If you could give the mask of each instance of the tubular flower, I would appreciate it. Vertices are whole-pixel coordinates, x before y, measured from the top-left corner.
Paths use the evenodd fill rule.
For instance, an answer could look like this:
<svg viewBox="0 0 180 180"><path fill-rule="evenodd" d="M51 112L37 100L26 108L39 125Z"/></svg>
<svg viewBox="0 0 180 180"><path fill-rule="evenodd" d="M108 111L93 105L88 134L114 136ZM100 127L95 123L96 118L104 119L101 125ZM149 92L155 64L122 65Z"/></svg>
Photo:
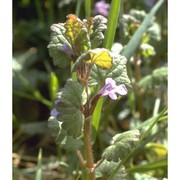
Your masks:
<svg viewBox="0 0 180 180"><path fill-rule="evenodd" d="M115 81L111 78L106 78L105 82L105 86L100 90L98 94L101 94L101 96L105 96L108 95L111 99L115 100L117 99L117 95L116 94L122 95L126 95L128 91L125 86L126 85L122 84L118 86L117 86Z"/></svg>

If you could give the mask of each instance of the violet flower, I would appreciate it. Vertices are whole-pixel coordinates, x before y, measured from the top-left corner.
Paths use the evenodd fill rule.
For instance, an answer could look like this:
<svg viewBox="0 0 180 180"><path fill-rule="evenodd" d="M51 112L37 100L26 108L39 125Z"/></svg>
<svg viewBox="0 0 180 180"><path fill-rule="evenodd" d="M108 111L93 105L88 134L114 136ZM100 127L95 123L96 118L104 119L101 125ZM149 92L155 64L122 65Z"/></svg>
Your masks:
<svg viewBox="0 0 180 180"><path fill-rule="evenodd" d="M60 45L60 50L64 52L65 53L70 57L73 55L73 52L71 48L68 44L64 43L64 45L63 43L61 47Z"/></svg>
<svg viewBox="0 0 180 180"><path fill-rule="evenodd" d="M128 91L125 86L126 85L122 84L118 86L117 86L115 81L111 78L106 78L105 82L105 86L100 90L98 94L101 94L101 96L105 96L108 95L111 99L115 100L117 99L117 95L116 94L122 95L126 95Z"/></svg>
<svg viewBox="0 0 180 180"><path fill-rule="evenodd" d="M100 1L95 3L95 7L94 12L96 15L99 14L100 14L106 17L108 16L108 13L110 5L107 3L106 4L104 0L102 0Z"/></svg>
<svg viewBox="0 0 180 180"><path fill-rule="evenodd" d="M56 116L60 113L55 109L57 108L55 108L51 110L50 115L56 117L58 117Z"/></svg>
<svg viewBox="0 0 180 180"><path fill-rule="evenodd" d="M56 116L60 113L55 109L57 108L55 108L51 110L50 115L54 117L58 117ZM60 101L59 100L55 100L55 105L57 105Z"/></svg>

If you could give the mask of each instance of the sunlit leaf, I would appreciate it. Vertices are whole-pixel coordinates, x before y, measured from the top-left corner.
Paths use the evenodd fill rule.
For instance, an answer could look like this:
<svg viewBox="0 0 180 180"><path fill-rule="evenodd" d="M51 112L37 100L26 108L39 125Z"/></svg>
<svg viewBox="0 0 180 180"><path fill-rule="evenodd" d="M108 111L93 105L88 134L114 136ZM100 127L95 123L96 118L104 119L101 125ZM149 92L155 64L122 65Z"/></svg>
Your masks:
<svg viewBox="0 0 180 180"><path fill-rule="evenodd" d="M127 74L126 64L127 60L125 57L114 53L111 53L111 57L113 58L112 64L112 68L107 70L103 70L99 68L96 65L92 68L89 80L89 85L92 86L98 84L103 84L104 82L107 77L111 77L114 81L115 80L117 85L124 84L128 86L129 87L131 87L129 78Z"/></svg>
<svg viewBox="0 0 180 180"><path fill-rule="evenodd" d="M89 52L90 59L86 61L86 63L95 64L102 69L110 69L112 66L112 58L109 51L105 49L101 48L103 49L97 48L99 49L91 50Z"/></svg>
<svg viewBox="0 0 180 180"><path fill-rule="evenodd" d="M98 70L99 68L102 69L103 72L105 68L106 69L110 69L112 67L113 55L112 57L110 51L106 50L108 49L100 48L95 48L97 49L89 50L85 53L80 56L77 60L73 67L72 71L76 71L74 70L82 67L84 63L93 65L97 65Z"/></svg>
<svg viewBox="0 0 180 180"><path fill-rule="evenodd" d="M123 133L115 135L113 138L113 144L106 148L101 156L105 159L109 161L113 161L117 162L125 157L130 151L133 147L135 143L136 142L140 139L139 138L140 135L138 130L130 130L132 131L127 131Z"/></svg>
<svg viewBox="0 0 180 180"><path fill-rule="evenodd" d="M76 16L72 14L69 14L67 17L68 19L65 24L64 26L66 30L65 34L69 41L73 49L74 53L78 56L82 53L86 51L90 48L90 43L88 31L87 26L85 26L85 23L84 23Z"/></svg>

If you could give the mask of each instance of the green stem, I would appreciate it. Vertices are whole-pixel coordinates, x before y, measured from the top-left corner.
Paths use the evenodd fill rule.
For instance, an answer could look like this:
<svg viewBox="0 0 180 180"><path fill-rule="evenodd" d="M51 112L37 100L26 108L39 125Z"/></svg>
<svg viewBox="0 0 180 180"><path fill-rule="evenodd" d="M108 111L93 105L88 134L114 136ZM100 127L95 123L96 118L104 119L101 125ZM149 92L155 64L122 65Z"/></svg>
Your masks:
<svg viewBox="0 0 180 180"><path fill-rule="evenodd" d="M94 160L92 151L91 136L91 130L90 117L88 117L85 119L84 126L84 142L85 146L86 160L86 166L89 170L88 172L89 180L95 180L95 173L93 169L94 169Z"/></svg>

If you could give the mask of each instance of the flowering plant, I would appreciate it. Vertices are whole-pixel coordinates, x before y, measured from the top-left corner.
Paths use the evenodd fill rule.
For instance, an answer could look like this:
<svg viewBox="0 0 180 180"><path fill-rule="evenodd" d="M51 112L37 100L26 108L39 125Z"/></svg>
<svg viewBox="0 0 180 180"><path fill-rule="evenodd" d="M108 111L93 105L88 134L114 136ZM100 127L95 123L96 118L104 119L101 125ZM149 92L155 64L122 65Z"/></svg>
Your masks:
<svg viewBox="0 0 180 180"><path fill-rule="evenodd" d="M131 82L127 74L127 69L126 67L127 59L122 53L120 54L113 52L108 47L113 46L108 40L106 33L104 37L104 32L108 33L112 31L107 19L101 15L81 20L75 14L69 14L65 23L52 24L51 29L51 39L48 47L50 56L51 56L55 65L62 68L71 65L72 78L67 81L64 87L57 92L54 105L55 105L50 114L51 115L48 121L48 126L51 134L55 139L56 143L62 148L74 151L76 154L82 167L83 176L91 180L95 179L97 177L116 178L124 177L123 164L131 154L133 149L143 140L138 138L140 138L140 130L136 129L116 134L112 139L112 144L104 149L100 158L96 162L93 153L93 145L96 141L96 135L98 132L100 121L100 116L104 98L109 96L110 100L115 100L117 101L127 95L129 90L131 89ZM104 38L106 43L101 48ZM104 175L106 170L109 170L108 174ZM123 54L127 54L126 48ZM115 6L112 2L112 7L116 7ZM112 14L110 9L110 16Z"/></svg>

